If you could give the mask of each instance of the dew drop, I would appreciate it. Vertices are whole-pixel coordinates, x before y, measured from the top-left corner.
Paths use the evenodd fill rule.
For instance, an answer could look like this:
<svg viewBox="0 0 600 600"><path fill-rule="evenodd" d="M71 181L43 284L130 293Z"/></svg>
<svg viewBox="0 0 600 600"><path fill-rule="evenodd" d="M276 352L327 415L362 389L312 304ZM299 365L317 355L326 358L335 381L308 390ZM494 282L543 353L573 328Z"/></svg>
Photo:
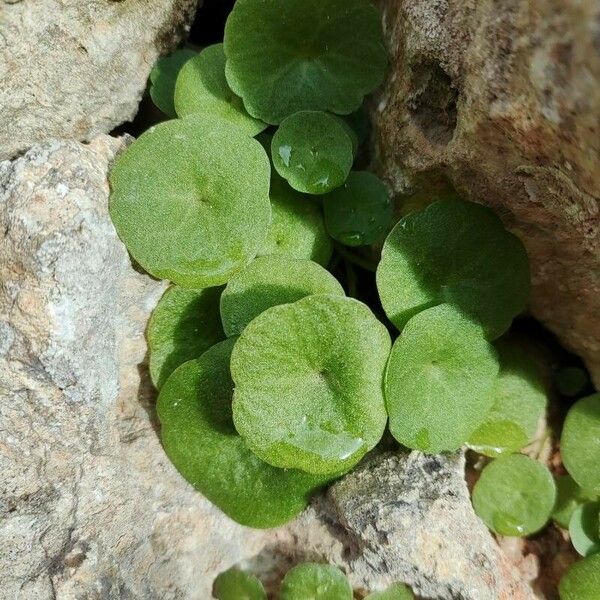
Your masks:
<svg viewBox="0 0 600 600"><path fill-rule="evenodd" d="M513 516L503 512L498 512L493 514L493 521L494 529L506 535L522 536L525 531L525 525Z"/></svg>
<svg viewBox="0 0 600 600"><path fill-rule="evenodd" d="M344 244L353 246L356 245L362 245L364 237L361 232L352 231L354 232L343 232L338 235L338 239Z"/></svg>
<svg viewBox="0 0 600 600"><path fill-rule="evenodd" d="M289 167L291 158L292 148L290 145L283 145L279 146L278 153L282 161L286 167Z"/></svg>

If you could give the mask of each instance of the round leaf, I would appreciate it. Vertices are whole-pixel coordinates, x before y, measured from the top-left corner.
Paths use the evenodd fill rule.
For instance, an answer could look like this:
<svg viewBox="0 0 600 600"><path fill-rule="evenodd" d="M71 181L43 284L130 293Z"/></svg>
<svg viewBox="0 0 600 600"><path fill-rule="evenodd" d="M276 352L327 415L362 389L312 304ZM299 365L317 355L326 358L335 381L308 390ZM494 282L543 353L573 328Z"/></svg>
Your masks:
<svg viewBox="0 0 600 600"><path fill-rule="evenodd" d="M568 529L571 517L576 508L587 501L595 499L594 497L586 492L568 475L559 476L555 478L557 490L557 499L552 517L557 524L563 528Z"/></svg>
<svg viewBox="0 0 600 600"><path fill-rule="evenodd" d="M389 333L365 305L354 299L331 295L312 295L292 304L281 305L268 309L251 322L242 333L232 354L231 371L236 385L233 408L235 426L251 449L264 460L275 466L297 468L313 473L339 473L352 467L379 442L385 428L386 416L382 390L382 378L390 347Z"/></svg>
<svg viewBox="0 0 600 600"><path fill-rule="evenodd" d="M503 339L495 345L500 359L500 373L492 389L492 408L486 417L484 423L470 436L468 444L471 448L483 454L494 457L503 453L519 451L532 440L537 432L542 415L546 409L547 398L544 384L536 363L522 346L510 340Z"/></svg>
<svg viewBox="0 0 600 600"><path fill-rule="evenodd" d="M575 403L568 413L565 421L561 438L561 453L564 465L571 476L582 488L596 494L600 494L600 394L594 394Z"/></svg>
<svg viewBox="0 0 600 600"><path fill-rule="evenodd" d="M257 258L229 281L221 297L220 311L225 332L228 336L237 335L256 317L270 307L295 302L300 299L313 294L336 294L344 297L344 290L336 278L318 264L311 261L292 259L284 256L275 255Z"/></svg>
<svg viewBox="0 0 600 600"><path fill-rule="evenodd" d="M222 44L216 44L206 48L182 67L177 78L174 94L174 103L177 115L181 117L196 113L204 113L229 121L250 136L256 135L267 127L265 123L248 115L241 99L232 92L225 77L225 57Z"/></svg>
<svg viewBox="0 0 600 600"><path fill-rule="evenodd" d="M569 397L577 397L585 388L589 382L589 377L586 371L579 367L564 367L556 373L555 378L558 391L563 395Z"/></svg>
<svg viewBox="0 0 600 600"><path fill-rule="evenodd" d="M184 478L232 519L246 526L258 528L275 527L292 519L304 509L312 492L324 484L327 480L298 471L277 469L263 462L252 453L235 430L231 416L231 405L233 386L229 370L229 360L235 338L218 343L199 358L183 364L167 379L159 395L157 409L162 428L161 437L166 454Z"/></svg>
<svg viewBox="0 0 600 600"><path fill-rule="evenodd" d="M170 374L180 365L187 361L198 357L216 343L225 337L220 319L219 306L221 288L208 288L200 290L194 290L172 286L162 297L152 314L147 329L147 337L150 357L149 368L151 378L155 386L160 389Z"/></svg>
<svg viewBox="0 0 600 600"><path fill-rule="evenodd" d="M387 189L381 180L373 174L368 172L352 172L342 186L326 195L323 199L325 222L326 227L330 235L340 243L350 246L370 245L383 237L391 223L393 208Z"/></svg>
<svg viewBox="0 0 600 600"><path fill-rule="evenodd" d="M286 117L300 110L322 110L340 114L348 114L358 109L365 95L375 89L383 80L387 62L383 39L380 15L368 0L273 0L238 0L229 16L225 29L226 77L233 91L244 99L244 104L250 114L268 123L278 124Z"/></svg>
<svg viewBox="0 0 600 600"><path fill-rule="evenodd" d="M573 546L579 554L585 557L593 554L600 553L600 502L588 502L577 507L574 511L570 520L569 527L569 532Z"/></svg>
<svg viewBox="0 0 600 600"><path fill-rule="evenodd" d="M112 192L109 206L112 219L119 235L136 261L151 274L162 279L167 279L186 287L208 287L222 284L253 258L264 243L270 220L269 186L270 170L268 158L260 144L224 121L194 115L181 120L164 122L148 130L120 156L110 175Z"/></svg>
<svg viewBox="0 0 600 600"><path fill-rule="evenodd" d="M410 320L392 348L385 379L385 398L390 421L389 425L392 435L403 445L429 453L457 450L484 420L491 407L492 399L490 392L498 373L498 361L494 349L485 338L482 328L448 305L441 305L418 314Z"/></svg>
<svg viewBox="0 0 600 600"><path fill-rule="evenodd" d="M164 113L171 118L176 116L174 101L175 84L179 72L186 62L198 54L189 48L176 51L165 57L159 58L151 70L150 77L151 84L150 89L150 95L155 105Z"/></svg>
<svg viewBox="0 0 600 600"><path fill-rule="evenodd" d="M235 568L231 568L218 576L215 580L213 586L213 596L218 600L267 600L267 596L263 586L259 579L253 575Z"/></svg>
<svg viewBox="0 0 600 600"><path fill-rule="evenodd" d="M337 567L312 563L305 563L290 569L282 581L280 600L352 600L353 596L352 589L344 574Z"/></svg>
<svg viewBox="0 0 600 600"><path fill-rule="evenodd" d="M559 590L561 600L598 600L600 597L599 593L600 587L600 554L596 554L574 563L560 581Z"/></svg>
<svg viewBox="0 0 600 600"><path fill-rule="evenodd" d="M295 190L310 194L324 194L342 185L350 172L354 158L352 140L344 125L336 118L323 112L313 111L303 111L294 114L284 120L272 138L271 146L273 163L276 170Z"/></svg>
<svg viewBox="0 0 600 600"><path fill-rule="evenodd" d="M521 242L503 228L502 223L490 209L474 203L450 200L435 202L421 211L409 214L398 223L386 239L377 271L377 285L385 313L400 330L413 315L429 307L443 303L452 304L486 328L490 339L496 338L507 330L513 318L523 310L529 294L530 278L527 254Z"/></svg>
<svg viewBox="0 0 600 600"><path fill-rule="evenodd" d="M392 584L392 585L384 591L374 592L368 595L364 600L414 600L414 595L409 587L401 583Z"/></svg>
<svg viewBox="0 0 600 600"><path fill-rule="evenodd" d="M523 455L516 454L501 457L486 466L473 490L472 500L475 511L488 527L499 534L509 536L525 536L536 532L545 526L552 512L556 498L556 489L554 481L549 471L543 464Z"/></svg>
<svg viewBox="0 0 600 600"><path fill-rule="evenodd" d="M283 179L277 175L272 178L270 195L272 212L272 219L265 244L259 254L264 255L280 254L299 259L310 259L324 266L328 264L332 254L333 248L331 240L325 229L321 208L317 202L293 190Z"/></svg>

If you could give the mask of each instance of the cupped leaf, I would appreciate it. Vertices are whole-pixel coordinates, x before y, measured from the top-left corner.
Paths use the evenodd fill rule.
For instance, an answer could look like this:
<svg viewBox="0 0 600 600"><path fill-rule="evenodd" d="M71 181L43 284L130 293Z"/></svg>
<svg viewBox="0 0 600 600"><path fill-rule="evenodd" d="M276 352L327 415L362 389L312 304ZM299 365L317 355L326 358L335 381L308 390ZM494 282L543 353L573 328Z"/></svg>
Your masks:
<svg viewBox="0 0 600 600"><path fill-rule="evenodd" d="M564 367L558 370L555 375L555 380L558 391L563 395L569 397L576 397L583 391L589 383L589 377L586 371L582 368L574 366L569 367Z"/></svg>
<svg viewBox="0 0 600 600"><path fill-rule="evenodd" d="M547 403L547 396L543 379L536 362L523 346L511 340L502 339L495 346L500 358L500 373L492 389L492 408L481 425L469 438L468 445L477 452L493 457L505 453L518 451L532 441L537 431Z"/></svg>
<svg viewBox="0 0 600 600"><path fill-rule="evenodd" d="M319 111L302 111L287 117L281 124L272 138L271 147L271 154L274 166L279 175L286 179L293 189L308 194L324 194L342 185L346 179L352 166L354 156L352 140L344 124L335 117Z"/></svg>
<svg viewBox="0 0 600 600"><path fill-rule="evenodd" d="M577 507L572 514L569 524L569 532L573 546L579 554L585 557L594 554L600 553L600 502L588 502Z"/></svg>
<svg viewBox="0 0 600 600"><path fill-rule="evenodd" d="M336 294L344 297L344 289L334 276L318 264L311 261L294 259L278 255L258 257L229 281L221 297L220 309L224 330L228 336L239 335L252 320L270 307L295 302L300 299L313 294Z"/></svg>
<svg viewBox="0 0 600 600"><path fill-rule="evenodd" d="M328 264L333 251L332 241L326 231L320 205L313 199L303 195L292 189L287 182L274 173L271 183L270 195L272 212L272 219L265 244L258 255L266 255L279 254L298 259L307 259L312 260L324 266Z"/></svg>
<svg viewBox="0 0 600 600"><path fill-rule="evenodd" d="M381 439L386 424L386 416L382 390L383 373L390 349L390 338L386 329L375 317L367 306L356 300L336 295L312 295L291 304L276 306L265 311L249 324L238 339L232 356L231 371L236 386L233 407L235 426L252 450L264 460L276 466L302 469L311 473L339 473L352 467Z"/></svg>
<svg viewBox="0 0 600 600"><path fill-rule="evenodd" d="M473 490L472 499L475 512L490 529L501 535L522 537L536 532L545 526L552 512L556 498L556 489L553 477L544 465L524 455L515 454L500 457L485 467Z"/></svg>
<svg viewBox="0 0 600 600"><path fill-rule="evenodd" d="M226 74L230 86L235 93L243 98L246 108L250 114L268 123L279 124L286 117L300 110L322 110L340 114L349 114L359 108L365 95L373 90L383 81L387 62L383 39L380 15L368 0L270 0L237 0L226 24L224 46L227 59Z"/></svg>
<svg viewBox="0 0 600 600"><path fill-rule="evenodd" d="M570 520L576 508L590 500L594 500L595 496L588 493L584 490L575 482L571 476L567 474L555 478L557 490L557 499L552 516L553 520L561 527L568 529Z"/></svg>
<svg viewBox="0 0 600 600"><path fill-rule="evenodd" d="M184 478L232 519L246 526L258 528L275 527L292 519L304 509L311 494L327 480L294 470L277 469L263 462L250 451L233 426L231 411L233 384L229 370L230 353L236 339L232 338L215 345L198 359L187 362L174 371L162 388L158 398L157 411L162 426L161 438L166 454Z"/></svg>
<svg viewBox="0 0 600 600"><path fill-rule="evenodd" d="M483 422L492 405L491 390L498 373L498 359L492 346L486 339L482 328L468 319L450 305L445 304L423 311L411 319L395 342L390 357L385 378L385 395L391 434L403 445L429 453L457 450Z"/></svg>
<svg viewBox="0 0 600 600"><path fill-rule="evenodd" d="M372 592L364 600L414 600L414 595L410 588L404 584L400 583L394 583L384 591Z"/></svg>
<svg viewBox="0 0 600 600"><path fill-rule="evenodd" d="M560 600L598 600L600 587L600 554L595 554L573 564L562 578L559 585Z"/></svg>
<svg viewBox="0 0 600 600"><path fill-rule="evenodd" d="M523 310L529 294L530 278L527 254L521 242L513 235L506 231L498 217L488 208L469 202L448 200L435 202L421 211L409 214L398 223L386 239L377 273L377 286L385 313L400 330L413 315L426 308L443 303L454 305L472 319L485 327L490 339L496 338L507 330L513 318Z"/></svg>
<svg viewBox="0 0 600 600"><path fill-rule="evenodd" d="M600 394L597 393L582 399L575 403L568 412L563 428L561 439L561 455L566 469L576 482L584 489L595 494L600 494Z"/></svg>
<svg viewBox="0 0 600 600"><path fill-rule="evenodd" d="M304 563L289 570L282 582L280 600L352 600L353 596L352 589L347 579L340 569L335 566L312 563Z"/></svg>
<svg viewBox="0 0 600 600"><path fill-rule="evenodd" d="M349 246L356 246L372 244L384 236L390 226L393 212L393 206L387 190L382 181L375 174L364 172L351 172L345 183L337 189L324 196L323 201L325 224L328 232L336 241Z"/></svg>
<svg viewBox="0 0 600 600"><path fill-rule="evenodd" d="M112 192L109 205L111 217L119 235L136 261L152 275L188 287L208 287L222 284L252 259L264 244L270 220L269 184L270 168L268 157L259 143L224 121L196 115L184 119L164 122L148 130L119 157L110 175Z"/></svg>
<svg viewBox="0 0 600 600"><path fill-rule="evenodd" d="M264 130L268 126L263 122L252 117L246 112L242 100L231 91L225 77L225 57L222 44L215 44L206 48L181 68L176 81L174 93L174 104L177 115L181 117L196 113L208 114L228 121L238 127L246 134L253 136Z"/></svg>
<svg viewBox="0 0 600 600"><path fill-rule="evenodd" d="M251 574L235 568L231 568L218 576L215 580L213 586L213 597L219 600L267 600L267 596L263 586L259 579L255 576Z"/></svg>
<svg viewBox="0 0 600 600"><path fill-rule="evenodd" d="M182 49L176 51L169 55L158 59L150 73L150 78L151 84L149 92L153 102L159 109L169 117L176 117L174 102L175 84L178 75L183 66L191 59L197 55L196 51L189 49Z"/></svg>
<svg viewBox="0 0 600 600"><path fill-rule="evenodd" d="M179 366L189 360L197 358L212 346L225 338L220 318L219 305L222 288L209 288L195 290L172 286L164 294L153 312L148 325L147 334L149 353L149 369L152 381L159 390L171 373Z"/></svg>

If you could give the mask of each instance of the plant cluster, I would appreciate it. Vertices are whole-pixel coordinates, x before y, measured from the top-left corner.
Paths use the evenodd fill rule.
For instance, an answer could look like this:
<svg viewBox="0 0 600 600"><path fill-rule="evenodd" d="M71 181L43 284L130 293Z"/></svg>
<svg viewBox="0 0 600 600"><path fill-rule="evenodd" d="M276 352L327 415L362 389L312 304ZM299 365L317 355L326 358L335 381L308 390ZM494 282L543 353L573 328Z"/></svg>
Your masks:
<svg viewBox="0 0 600 600"><path fill-rule="evenodd" d="M148 327L151 378L160 391L157 408L165 452L184 477L231 518L250 527L274 527L302 512L312 493L354 467L380 441L387 427L401 445L428 453L455 451L465 445L490 458L473 492L474 509L492 530L502 535L527 535L541 529L551 517L570 530L576 548L587 557L599 549L598 500L600 485L600 395L579 400L570 411L563 431L562 452L568 476L556 481L544 465L520 453L535 437L547 405L547 387L527 347L507 333L514 318L525 309L530 287L529 263L523 245L487 207L453 198L438 200L409 211L391 228L393 208L386 187L374 174L358 169L365 130L363 98L382 82L387 64L379 15L368 0L238 0L227 22L224 42L191 54L187 49L159 61L152 74L151 96L166 115L177 117L150 128L120 156L111 172L110 212L118 233L134 259L151 274L174 283L158 304ZM362 293L356 275L364 266L375 271L376 295ZM565 578L564 589L570 591L597 555L580 562ZM301 598L302 571L284 583L285 598ZM577 397L580 373L562 373L562 388ZM378 264L373 264L364 248L384 240ZM336 273L342 263L346 268L345 278Z"/></svg>
<svg viewBox="0 0 600 600"><path fill-rule="evenodd" d="M287 572L281 584L279 598L283 600L354 600L353 592L349 582L341 570L333 566L314 563L304 563L294 567ZM267 600L267 595L259 579L250 573L233 568L222 573L216 578L213 588L213 595L218 600ZM373 592L366 596L364 600L414 600L414 596L410 588L401 583L394 583L385 590Z"/></svg>

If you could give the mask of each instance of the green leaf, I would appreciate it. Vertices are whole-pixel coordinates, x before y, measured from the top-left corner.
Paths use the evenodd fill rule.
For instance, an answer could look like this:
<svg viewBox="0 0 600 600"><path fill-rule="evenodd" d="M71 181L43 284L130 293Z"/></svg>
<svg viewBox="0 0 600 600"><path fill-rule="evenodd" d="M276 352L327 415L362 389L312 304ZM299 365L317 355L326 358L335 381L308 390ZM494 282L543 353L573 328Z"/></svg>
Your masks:
<svg viewBox="0 0 600 600"><path fill-rule="evenodd" d="M241 99L232 92L225 77L225 57L222 44L215 44L206 48L181 68L175 86L174 104L177 115L181 117L196 113L207 114L227 121L238 127L249 136L253 136L261 132L267 127L265 123L248 115Z"/></svg>
<svg viewBox="0 0 600 600"><path fill-rule="evenodd" d="M322 110L340 114L349 114L359 108L365 95L374 90L383 80L387 64L380 15L368 0L269 0L238 0L229 16L225 29L226 76L232 90L244 99L245 106L250 114L272 124L279 124L286 117L300 110Z"/></svg>
<svg viewBox="0 0 600 600"><path fill-rule="evenodd" d="M600 587L600 554L596 554L574 563L560 581L559 590L561 600L598 600Z"/></svg>
<svg viewBox="0 0 600 600"><path fill-rule="evenodd" d="M187 362L174 371L162 388L158 398L157 411L162 426L161 437L165 451L171 461L186 480L231 518L243 525L258 528L275 527L292 519L304 509L311 494L326 483L327 479L308 475L299 471L278 469L268 465L255 456L236 432L231 417L233 386L229 370L229 358L236 339L232 338L215 345L198 359Z"/></svg>
<svg viewBox="0 0 600 600"><path fill-rule="evenodd" d="M345 183L337 189L324 196L323 203L326 228L330 235L340 243L350 246L356 246L373 244L385 235L391 223L393 208L387 189L383 183L378 177L371 173L364 172L352 172Z"/></svg>
<svg viewBox="0 0 600 600"><path fill-rule="evenodd" d="M272 219L265 244L259 253L261 255L279 254L298 259L307 259L312 260L324 266L328 264L332 254L333 246L330 238L325 229L321 207L313 198L305 196L295 191L280 176L273 172L270 194L272 213Z"/></svg>
<svg viewBox="0 0 600 600"><path fill-rule="evenodd" d="M552 517L555 522L564 529L568 529L571 517L576 508L587 501L595 499L595 497L586 492L567 474L555 478L557 490L557 499Z"/></svg>
<svg viewBox="0 0 600 600"><path fill-rule="evenodd" d="M352 589L345 576L337 567L313 563L305 563L290 569L282 581L280 600L352 600L353 596Z"/></svg>
<svg viewBox="0 0 600 600"><path fill-rule="evenodd" d="M573 513L569 523L569 532L573 546L579 554L585 557L594 554L600 553L600 502L588 502L577 507Z"/></svg>
<svg viewBox="0 0 600 600"><path fill-rule="evenodd" d="M352 140L345 126L339 119L325 113L316 111L302 111L285 118L272 138L271 153L275 169L295 190L310 194L324 194L342 185L346 179L352 166L354 156Z"/></svg>
<svg viewBox="0 0 600 600"><path fill-rule="evenodd" d="M216 343L226 338L220 321L219 304L222 288L208 288L200 290L194 290L171 286L162 297L152 314L147 329L147 337L150 357L149 368L151 378L155 386L160 389L170 374L180 365L187 361L198 357Z"/></svg>
<svg viewBox="0 0 600 600"><path fill-rule="evenodd" d="M231 568L218 576L215 580L213 587L213 596L218 600L267 600L267 596L263 586L259 579L251 574L235 568Z"/></svg>
<svg viewBox="0 0 600 600"><path fill-rule="evenodd" d="M186 287L208 287L222 284L252 259L264 244L270 220L269 184L270 172L268 157L259 143L225 121L194 115L184 119L164 122L148 130L120 156L110 174L112 192L109 205L111 217L119 235L136 261L151 274Z"/></svg>
<svg viewBox="0 0 600 600"><path fill-rule="evenodd" d="M386 416L382 390L382 378L391 345L388 331L374 316L368 307L356 300L335 295L312 295L291 304L276 306L265 311L251 322L242 333L232 355L231 370L235 385L233 409L236 428L254 452L264 460L276 466L302 469L311 473L340 473L352 467L379 442L385 428Z"/></svg>
<svg viewBox="0 0 600 600"><path fill-rule="evenodd" d="M444 303L452 304L485 327L491 340L508 330L513 318L523 310L529 294L530 278L527 255L521 241L505 230L500 220L490 209L474 203L448 200L435 202L421 211L409 214L398 223L386 239L377 273L377 285L385 313L400 330L413 315L429 307Z"/></svg>
<svg viewBox="0 0 600 600"><path fill-rule="evenodd" d="M482 328L468 319L450 305L441 305L419 313L410 320L392 348L385 379L385 395L391 434L403 445L429 453L457 450L484 420L492 405L491 389L498 374L498 361L494 349L485 338Z"/></svg>
<svg viewBox="0 0 600 600"><path fill-rule="evenodd" d="M179 72L186 62L197 55L197 52L190 49L181 49L169 55L158 59L151 71L150 76L151 85L150 88L150 95L155 105L164 113L169 117L176 117L174 102L175 83Z"/></svg>
<svg viewBox="0 0 600 600"><path fill-rule="evenodd" d="M532 441L536 434L547 403L545 386L536 362L522 345L511 340L502 339L495 346L500 358L500 373L492 389L492 408L484 422L469 438L468 445L478 452L493 457L505 453L518 451Z"/></svg>
<svg viewBox="0 0 600 600"><path fill-rule="evenodd" d="M501 535L522 537L535 533L545 526L552 512L556 498L556 489L553 477L544 465L524 455L516 454L498 458L484 468L473 490L472 499L475 511L490 529Z"/></svg>
<svg viewBox="0 0 600 600"><path fill-rule="evenodd" d="M564 423L561 439L561 455L566 469L576 482L584 489L594 494L600 494L600 394L594 394L578 401L570 409Z"/></svg>
<svg viewBox="0 0 600 600"><path fill-rule="evenodd" d="M579 367L564 367L557 371L555 375L555 381L559 392L563 395L569 397L577 397L585 388L589 382L589 377L586 371Z"/></svg>
<svg viewBox="0 0 600 600"><path fill-rule="evenodd" d="M395 583L384 591L370 593L364 600L414 600L414 595L409 587L401 583Z"/></svg>
<svg viewBox="0 0 600 600"><path fill-rule="evenodd" d="M294 259L278 255L257 258L229 281L221 297L220 311L224 329L228 336L239 335L253 319L270 307L295 302L300 299L313 294L336 294L344 297L344 290L336 278L321 266L311 261Z"/></svg>

